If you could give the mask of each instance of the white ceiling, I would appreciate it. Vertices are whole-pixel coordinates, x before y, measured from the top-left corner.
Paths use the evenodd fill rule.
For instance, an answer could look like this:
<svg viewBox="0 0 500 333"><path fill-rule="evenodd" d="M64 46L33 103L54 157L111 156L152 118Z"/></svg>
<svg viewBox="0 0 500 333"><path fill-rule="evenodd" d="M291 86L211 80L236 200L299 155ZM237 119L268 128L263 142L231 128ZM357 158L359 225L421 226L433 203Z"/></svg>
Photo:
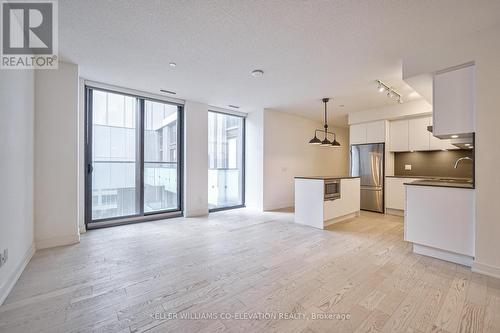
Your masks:
<svg viewBox="0 0 500 333"><path fill-rule="evenodd" d="M239 105L243 111L249 112L258 108L272 108L318 119L322 117L321 98L326 96L336 98L330 106L334 111L334 123L345 123L345 113L390 104L394 101L377 92L374 80L381 79L401 92L406 100L419 98L401 79L401 60L417 48L425 48L427 44L454 39L500 23L500 1L392 0L365 1L275 0L270 1L232 0L219 1L189 0L92 1L67 0L59 2L59 51L63 60L79 64L83 78L156 93L161 89L176 91L178 98L193 100L227 108L228 104ZM265 70L263 78L253 78L249 73L254 69ZM177 66L174 70L168 66L172 60Z"/></svg>

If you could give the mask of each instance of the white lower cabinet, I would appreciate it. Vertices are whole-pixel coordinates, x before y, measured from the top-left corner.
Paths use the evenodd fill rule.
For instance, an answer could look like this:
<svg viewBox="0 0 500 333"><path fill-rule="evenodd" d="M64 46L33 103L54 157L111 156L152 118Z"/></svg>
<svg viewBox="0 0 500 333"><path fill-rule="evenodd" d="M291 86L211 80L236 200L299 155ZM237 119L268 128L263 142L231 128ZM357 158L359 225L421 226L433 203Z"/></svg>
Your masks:
<svg viewBox="0 0 500 333"><path fill-rule="evenodd" d="M400 210L404 210L405 202L405 188L404 183L408 183L419 179L415 178L404 178L390 177L386 177L385 182L385 205L386 209Z"/></svg>
<svg viewBox="0 0 500 333"><path fill-rule="evenodd" d="M428 186L406 185L406 206L404 224L404 239L413 243L413 252L465 265L470 266L474 256L474 237L475 233L474 222L475 211L474 207L475 195L474 189Z"/></svg>
<svg viewBox="0 0 500 333"><path fill-rule="evenodd" d="M324 195L325 179L320 179L314 178L295 178L295 208L294 219L295 223L301 224L317 228L322 229L331 224L336 223L355 216L359 216L360 206L360 178L345 178L340 180L341 195L339 199L324 201Z"/></svg>

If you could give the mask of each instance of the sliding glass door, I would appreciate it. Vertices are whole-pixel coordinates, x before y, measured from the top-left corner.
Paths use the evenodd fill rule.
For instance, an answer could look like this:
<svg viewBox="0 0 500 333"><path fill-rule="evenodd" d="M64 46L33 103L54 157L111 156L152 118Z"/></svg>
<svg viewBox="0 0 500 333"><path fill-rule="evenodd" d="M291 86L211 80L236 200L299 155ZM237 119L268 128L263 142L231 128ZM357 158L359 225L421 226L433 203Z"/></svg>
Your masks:
<svg viewBox="0 0 500 333"><path fill-rule="evenodd" d="M145 101L144 145L144 212L146 213L177 209L179 205L178 194L178 145L177 141L178 125L178 108L174 105L149 101Z"/></svg>
<svg viewBox="0 0 500 333"><path fill-rule="evenodd" d="M92 172L92 220L98 220L139 214L140 210L137 200L139 195L137 186L138 182L136 170L138 164L136 150L137 133L136 120L138 112L136 99L132 97L95 90L92 97L92 162L91 166Z"/></svg>
<svg viewBox="0 0 500 333"><path fill-rule="evenodd" d="M208 117L208 136L209 168L208 173L209 209L213 211L230 208L241 207L244 205L244 142L245 120L243 117L227 114L215 112L209 112Z"/></svg>
<svg viewBox="0 0 500 333"><path fill-rule="evenodd" d="M155 218L163 218L181 211L181 168L180 159L182 106L111 91L86 87L86 161L87 165L86 184L86 222L89 227L95 226L139 221Z"/></svg>

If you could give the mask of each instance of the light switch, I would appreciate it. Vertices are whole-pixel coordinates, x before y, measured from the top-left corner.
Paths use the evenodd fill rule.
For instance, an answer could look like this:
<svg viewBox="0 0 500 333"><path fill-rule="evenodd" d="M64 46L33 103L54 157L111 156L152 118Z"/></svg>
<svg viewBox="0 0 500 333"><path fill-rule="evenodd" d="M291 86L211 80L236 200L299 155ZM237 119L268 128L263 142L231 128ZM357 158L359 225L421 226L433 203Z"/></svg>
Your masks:
<svg viewBox="0 0 500 333"><path fill-rule="evenodd" d="M412 165L410 164L405 164L405 170L412 170Z"/></svg>

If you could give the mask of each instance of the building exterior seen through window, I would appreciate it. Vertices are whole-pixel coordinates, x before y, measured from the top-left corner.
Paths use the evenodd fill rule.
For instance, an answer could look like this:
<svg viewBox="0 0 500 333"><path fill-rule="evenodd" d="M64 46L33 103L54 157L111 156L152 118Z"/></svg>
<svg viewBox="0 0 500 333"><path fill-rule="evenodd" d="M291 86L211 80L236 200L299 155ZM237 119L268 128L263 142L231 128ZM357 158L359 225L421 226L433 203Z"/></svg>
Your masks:
<svg viewBox="0 0 500 333"><path fill-rule="evenodd" d="M217 209L244 205L244 158L244 117L214 112L209 112L208 117L208 138L209 168L208 173L209 209Z"/></svg>
<svg viewBox="0 0 500 333"><path fill-rule="evenodd" d="M115 218L180 209L178 190L178 120L179 106L172 104L147 100L142 100L137 97L111 92L92 89L92 167L91 204L92 220ZM140 154L141 148L145 157L142 162ZM140 122L143 122L143 133L140 133ZM140 182L141 172L144 177ZM144 110L140 112L141 104ZM144 188L139 188L142 182Z"/></svg>

